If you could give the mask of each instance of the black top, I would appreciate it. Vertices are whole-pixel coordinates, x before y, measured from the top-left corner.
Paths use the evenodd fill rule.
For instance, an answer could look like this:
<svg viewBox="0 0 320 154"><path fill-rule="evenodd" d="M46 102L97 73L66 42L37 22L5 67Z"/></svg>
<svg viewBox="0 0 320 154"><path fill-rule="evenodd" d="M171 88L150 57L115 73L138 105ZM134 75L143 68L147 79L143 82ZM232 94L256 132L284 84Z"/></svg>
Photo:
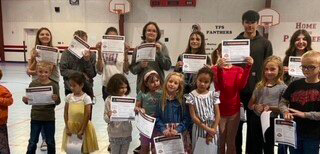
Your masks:
<svg viewBox="0 0 320 154"><path fill-rule="evenodd" d="M300 80L293 81L288 87L283 96L283 98L289 101L289 107L303 112L320 112L320 82L316 83L307 83L306 84L305 79L298 79ZM299 117L294 117L294 121L296 121L297 125L297 130L298 134L300 132L303 137L313 138L318 139L320 139L320 121L298 118Z"/></svg>

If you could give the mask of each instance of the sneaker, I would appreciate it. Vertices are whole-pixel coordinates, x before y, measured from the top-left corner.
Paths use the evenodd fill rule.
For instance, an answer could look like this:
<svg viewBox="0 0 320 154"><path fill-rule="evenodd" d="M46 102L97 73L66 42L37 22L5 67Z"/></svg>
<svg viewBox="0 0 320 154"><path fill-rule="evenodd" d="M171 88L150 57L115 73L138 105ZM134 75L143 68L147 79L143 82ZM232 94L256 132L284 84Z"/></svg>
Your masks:
<svg viewBox="0 0 320 154"><path fill-rule="evenodd" d="M110 152L111 151L111 147L109 143L107 150Z"/></svg>
<svg viewBox="0 0 320 154"><path fill-rule="evenodd" d="M45 141L43 141L40 147L40 150L43 151L47 151L47 145Z"/></svg>

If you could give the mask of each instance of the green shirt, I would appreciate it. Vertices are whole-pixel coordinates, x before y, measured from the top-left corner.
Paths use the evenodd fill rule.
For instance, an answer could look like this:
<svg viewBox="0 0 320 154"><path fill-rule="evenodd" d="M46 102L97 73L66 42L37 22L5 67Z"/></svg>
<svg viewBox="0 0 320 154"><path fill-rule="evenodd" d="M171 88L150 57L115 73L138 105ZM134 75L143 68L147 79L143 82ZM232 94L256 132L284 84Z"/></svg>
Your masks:
<svg viewBox="0 0 320 154"><path fill-rule="evenodd" d="M137 101L141 101L142 107L143 108L145 109L146 114L154 117L156 112L156 108L159 102L160 104L162 100L162 91L150 92L144 93L140 91L137 96Z"/></svg>
<svg viewBox="0 0 320 154"><path fill-rule="evenodd" d="M29 87L35 87L48 86L52 86L53 88L53 94L54 94L58 95L59 99L55 102L57 104L49 105L33 105L31 111L31 120L44 121L54 121L55 119L55 112L54 110L56 105L60 104L59 89L59 87L57 83L52 81L50 83L46 84L42 84L37 80L35 80L30 83Z"/></svg>

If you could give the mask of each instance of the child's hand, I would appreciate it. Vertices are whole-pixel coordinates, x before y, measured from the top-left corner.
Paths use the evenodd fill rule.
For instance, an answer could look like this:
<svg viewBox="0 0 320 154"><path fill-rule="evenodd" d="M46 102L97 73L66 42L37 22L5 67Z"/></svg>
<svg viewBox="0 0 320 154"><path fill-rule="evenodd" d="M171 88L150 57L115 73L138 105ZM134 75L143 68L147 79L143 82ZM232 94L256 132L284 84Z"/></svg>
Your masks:
<svg viewBox="0 0 320 154"><path fill-rule="evenodd" d="M91 55L90 50L85 50L87 51L84 51L83 55L83 59L86 61L89 61L91 57Z"/></svg>
<svg viewBox="0 0 320 154"><path fill-rule="evenodd" d="M178 131L175 129L171 129L170 133L171 131L171 136L174 136L178 134Z"/></svg>
<svg viewBox="0 0 320 154"><path fill-rule="evenodd" d="M209 145L211 141L212 144L213 140L214 137L208 134L207 133L206 140L206 144Z"/></svg>
<svg viewBox="0 0 320 154"><path fill-rule="evenodd" d="M26 96L25 95L22 99L23 102L27 105L28 105L28 100L31 100Z"/></svg>
<svg viewBox="0 0 320 154"><path fill-rule="evenodd" d="M84 133L81 131L77 134L77 137L82 140L82 137Z"/></svg>
<svg viewBox="0 0 320 154"><path fill-rule="evenodd" d="M53 101L58 101L59 97L55 94L53 94L52 97Z"/></svg>
<svg viewBox="0 0 320 154"><path fill-rule="evenodd" d="M34 58L39 57L39 53L36 51L34 51L31 55L31 59L36 59Z"/></svg>
<svg viewBox="0 0 320 154"><path fill-rule="evenodd" d="M306 117L304 112L301 112L301 111L290 108L289 107L289 111L293 113L290 113L294 116L300 117L301 118L305 118Z"/></svg>
<svg viewBox="0 0 320 154"><path fill-rule="evenodd" d="M289 69L287 66L283 66L284 73L288 73Z"/></svg>
<svg viewBox="0 0 320 154"><path fill-rule="evenodd" d="M72 134L68 128L66 128L66 132L67 136L71 136Z"/></svg>
<svg viewBox="0 0 320 154"><path fill-rule="evenodd" d="M183 61L179 61L176 63L176 67L181 68L183 65Z"/></svg>
<svg viewBox="0 0 320 154"><path fill-rule="evenodd" d="M208 128L210 129L206 132L210 134L208 135L215 136L216 135L217 131L215 128Z"/></svg>
<svg viewBox="0 0 320 154"><path fill-rule="evenodd" d="M163 131L164 136L166 137L170 137L171 133L169 128L167 128L167 129Z"/></svg>
<svg viewBox="0 0 320 154"><path fill-rule="evenodd" d="M294 116L289 112L285 112L284 115L284 119L288 121L292 121L294 118Z"/></svg>
<svg viewBox="0 0 320 154"><path fill-rule="evenodd" d="M162 45L159 43L154 44L156 45L156 49L158 53L159 52L162 50Z"/></svg>
<svg viewBox="0 0 320 154"><path fill-rule="evenodd" d="M101 48L102 44L101 41L96 44L96 48L98 52L98 54L101 54Z"/></svg>
<svg viewBox="0 0 320 154"><path fill-rule="evenodd" d="M252 65L254 62L253 58L249 56L250 57L246 57L246 59L245 59L247 63L247 65Z"/></svg>
<svg viewBox="0 0 320 154"><path fill-rule="evenodd" d="M108 111L107 114L109 118L111 117L112 113L112 111Z"/></svg>
<svg viewBox="0 0 320 154"><path fill-rule="evenodd" d="M223 67L225 65L226 61L226 59L224 58L219 58L217 61L217 66L219 67Z"/></svg>
<svg viewBox="0 0 320 154"><path fill-rule="evenodd" d="M259 113L262 113L264 109L264 106L261 104L258 104L254 105L254 110Z"/></svg>

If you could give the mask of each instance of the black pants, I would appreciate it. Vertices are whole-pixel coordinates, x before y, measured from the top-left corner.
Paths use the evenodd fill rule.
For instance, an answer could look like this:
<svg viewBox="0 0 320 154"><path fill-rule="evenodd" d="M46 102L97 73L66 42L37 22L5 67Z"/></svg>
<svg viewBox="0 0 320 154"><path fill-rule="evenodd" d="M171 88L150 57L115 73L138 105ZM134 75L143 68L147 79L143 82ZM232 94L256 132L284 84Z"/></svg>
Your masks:
<svg viewBox="0 0 320 154"><path fill-rule="evenodd" d="M276 118L270 118L270 126L266 131L264 135L265 139L265 142L264 142L261 124L260 116L258 116L255 114L251 116L251 129L252 139L254 142L255 143L253 147L252 145L252 152L255 154L263 154L261 153L268 154L273 154L274 152L274 119Z"/></svg>
<svg viewBox="0 0 320 154"><path fill-rule="evenodd" d="M105 100L109 95L109 93L107 91L107 87L103 86L102 87L102 97L104 102Z"/></svg>

